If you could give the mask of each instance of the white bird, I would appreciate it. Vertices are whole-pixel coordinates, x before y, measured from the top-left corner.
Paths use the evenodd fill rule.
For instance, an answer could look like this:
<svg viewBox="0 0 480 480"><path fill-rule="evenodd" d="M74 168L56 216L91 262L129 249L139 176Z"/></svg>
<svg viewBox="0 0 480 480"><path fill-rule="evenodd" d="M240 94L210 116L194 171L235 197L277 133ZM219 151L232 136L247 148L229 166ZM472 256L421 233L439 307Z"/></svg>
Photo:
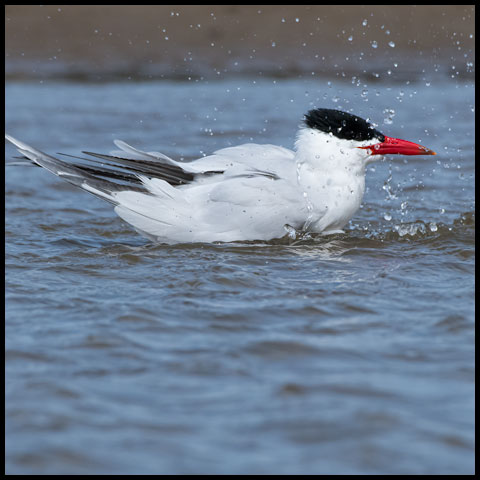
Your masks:
<svg viewBox="0 0 480 480"><path fill-rule="evenodd" d="M161 153L140 151L119 140L113 141L119 149L107 155L84 152L92 158L77 157L81 162L72 163L57 159L7 135L5 136L29 162L42 167L63 179L113 204L115 212L141 234L154 241L163 243L222 242L249 240L268 240L282 237L291 230L328 234L339 233L360 207L365 189L365 171L368 164L386 154L421 155L436 155L433 151L415 143L385 136L364 119L338 110L318 108L307 113L297 135L294 151L274 145L245 144L219 150L210 155L191 162L177 162Z"/></svg>

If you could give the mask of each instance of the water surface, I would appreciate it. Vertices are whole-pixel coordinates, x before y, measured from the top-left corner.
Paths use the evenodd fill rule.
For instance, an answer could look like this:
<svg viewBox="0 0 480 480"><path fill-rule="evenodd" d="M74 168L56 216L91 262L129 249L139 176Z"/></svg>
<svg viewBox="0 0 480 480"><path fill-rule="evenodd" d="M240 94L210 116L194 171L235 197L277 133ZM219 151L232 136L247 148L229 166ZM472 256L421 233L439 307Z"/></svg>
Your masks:
<svg viewBox="0 0 480 480"><path fill-rule="evenodd" d="M143 149L162 151L169 156L190 160L226 146L252 141L292 147L301 115L314 106L348 109L377 123L383 133L427 145L439 154L434 157L392 157L369 168L364 204L343 235L227 244L155 245L139 236L113 213L111 206L37 168L6 167L6 472L19 474L166 473L385 474L474 473L474 89L469 82L377 84L367 90L359 83L246 78L219 82L151 82L139 83L11 82L6 85L6 124L8 133L47 152L109 151L116 137ZM8 145L6 155L9 160L15 151Z"/></svg>

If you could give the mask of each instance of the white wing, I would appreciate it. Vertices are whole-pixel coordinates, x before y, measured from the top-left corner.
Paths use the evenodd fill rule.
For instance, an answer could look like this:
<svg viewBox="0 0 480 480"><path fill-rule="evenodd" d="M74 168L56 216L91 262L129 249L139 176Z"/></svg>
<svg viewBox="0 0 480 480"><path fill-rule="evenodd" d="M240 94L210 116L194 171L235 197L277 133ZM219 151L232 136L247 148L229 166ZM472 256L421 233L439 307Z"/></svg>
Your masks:
<svg viewBox="0 0 480 480"><path fill-rule="evenodd" d="M216 171L223 170L227 176L236 175L242 172L255 174L256 173L267 173L281 177L290 174L292 165L294 167L294 152L285 148L272 145L245 144L237 146L225 148L217 151L211 155L183 165L188 171L197 172Z"/></svg>
<svg viewBox="0 0 480 480"><path fill-rule="evenodd" d="M242 172L255 174L260 172L280 176L285 173L285 168L289 171L294 159L294 152L285 148L269 144L245 144L221 149L208 156L189 162L178 162L159 152L146 152L135 148L120 140L114 140L115 145L121 150L111 151L110 155L119 158L126 158L131 160L152 161L179 167L188 172L195 173L216 172L221 171L227 175L236 175Z"/></svg>
<svg viewBox="0 0 480 480"><path fill-rule="evenodd" d="M116 213L141 233L154 240L169 243L275 239L286 234L286 224L300 230L308 217L309 212L302 193L298 188L293 151L272 145L248 144L222 149L207 157L191 162L177 162L158 152L145 152L134 148L121 141L114 141L120 151L114 151L110 156L86 152L92 159L78 157L82 162L72 164L43 153L11 137L6 136L27 159L64 179L114 204Z"/></svg>

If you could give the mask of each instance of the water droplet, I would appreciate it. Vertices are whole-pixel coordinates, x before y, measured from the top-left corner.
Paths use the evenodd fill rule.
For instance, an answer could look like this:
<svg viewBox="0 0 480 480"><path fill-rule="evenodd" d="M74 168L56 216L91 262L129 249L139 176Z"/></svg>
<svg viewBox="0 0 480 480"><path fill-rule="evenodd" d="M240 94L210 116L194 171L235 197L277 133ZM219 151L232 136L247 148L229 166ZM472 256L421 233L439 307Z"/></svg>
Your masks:
<svg viewBox="0 0 480 480"><path fill-rule="evenodd" d="M389 125L393 123L393 117L394 117L396 112L395 111L394 109L385 109L384 111L383 109L384 119L384 124Z"/></svg>
<svg viewBox="0 0 480 480"><path fill-rule="evenodd" d="M290 239L296 239L297 232L296 231L294 228L287 224L285 226L284 224L285 231L286 229L287 234Z"/></svg>

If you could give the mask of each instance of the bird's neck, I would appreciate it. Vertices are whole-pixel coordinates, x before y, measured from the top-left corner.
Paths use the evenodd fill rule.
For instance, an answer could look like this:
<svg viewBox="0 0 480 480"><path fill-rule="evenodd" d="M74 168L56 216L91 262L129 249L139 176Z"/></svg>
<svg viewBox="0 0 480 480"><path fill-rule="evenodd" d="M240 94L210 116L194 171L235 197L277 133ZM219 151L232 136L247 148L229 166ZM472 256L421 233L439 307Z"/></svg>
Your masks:
<svg viewBox="0 0 480 480"><path fill-rule="evenodd" d="M365 163L356 151L346 142L310 129L301 129L297 137L295 158L298 184L302 190L308 211L311 212L309 229L313 231L336 230L341 229L353 215L360 206L363 197L365 186Z"/></svg>
<svg viewBox="0 0 480 480"><path fill-rule="evenodd" d="M351 141L338 139L337 137L309 128L301 128L298 133L295 145L295 159L298 165L306 164L310 169L314 169L319 173L326 174L343 171L350 176L365 175L366 160L367 158L363 150L357 149L355 144Z"/></svg>

